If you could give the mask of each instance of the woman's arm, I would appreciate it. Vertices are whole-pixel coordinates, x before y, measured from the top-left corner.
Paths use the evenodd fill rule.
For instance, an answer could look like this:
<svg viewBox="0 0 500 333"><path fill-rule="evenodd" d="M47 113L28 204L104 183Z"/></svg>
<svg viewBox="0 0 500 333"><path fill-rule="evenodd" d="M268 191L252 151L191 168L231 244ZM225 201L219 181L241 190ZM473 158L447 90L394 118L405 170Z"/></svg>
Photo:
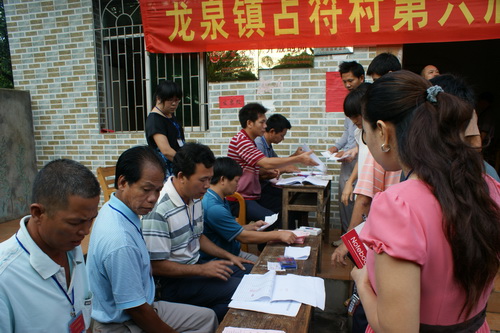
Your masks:
<svg viewBox="0 0 500 333"><path fill-rule="evenodd" d="M162 134L157 133L153 135L153 139L161 152L168 160L173 161L173 157L175 156L176 152L170 145L166 136Z"/></svg>
<svg viewBox="0 0 500 333"><path fill-rule="evenodd" d="M421 271L420 266L412 262L396 259L384 253L376 255L375 262L375 274L377 294L374 293L369 281L366 266L362 269L353 269L352 275L355 282L369 323L375 332L382 332L387 333L398 332L418 333L420 321L420 277Z"/></svg>

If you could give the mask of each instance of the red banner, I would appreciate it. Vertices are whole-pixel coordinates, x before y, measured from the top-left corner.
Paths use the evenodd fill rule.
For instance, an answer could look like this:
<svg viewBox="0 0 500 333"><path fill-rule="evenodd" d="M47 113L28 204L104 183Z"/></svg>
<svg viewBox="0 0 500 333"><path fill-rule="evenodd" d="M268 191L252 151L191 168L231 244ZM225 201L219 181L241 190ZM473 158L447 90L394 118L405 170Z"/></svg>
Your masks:
<svg viewBox="0 0 500 333"><path fill-rule="evenodd" d="M140 0L140 4L147 49L151 53L177 53L210 51L320 47L379 45L494 39L500 38L500 0L311 0Z"/></svg>
<svg viewBox="0 0 500 333"><path fill-rule="evenodd" d="M344 112L344 108L343 106L344 100L347 95L349 91L345 87L341 77L340 72L326 72L326 112Z"/></svg>

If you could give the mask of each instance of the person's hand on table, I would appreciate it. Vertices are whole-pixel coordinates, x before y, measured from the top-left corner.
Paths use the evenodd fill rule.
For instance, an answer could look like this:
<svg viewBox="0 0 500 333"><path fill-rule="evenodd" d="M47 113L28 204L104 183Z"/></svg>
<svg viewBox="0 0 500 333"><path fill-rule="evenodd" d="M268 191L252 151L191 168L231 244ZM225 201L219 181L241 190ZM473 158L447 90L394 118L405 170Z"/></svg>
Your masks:
<svg viewBox="0 0 500 333"><path fill-rule="evenodd" d="M292 231L283 230L281 231L277 231L281 234L279 234L281 242L283 242L289 245L294 243L297 237Z"/></svg>
<svg viewBox="0 0 500 333"><path fill-rule="evenodd" d="M348 252L347 248L343 242L340 246L338 246L332 254L331 258L331 262L334 267L337 267L342 265L345 266L347 265L346 258L346 256Z"/></svg>

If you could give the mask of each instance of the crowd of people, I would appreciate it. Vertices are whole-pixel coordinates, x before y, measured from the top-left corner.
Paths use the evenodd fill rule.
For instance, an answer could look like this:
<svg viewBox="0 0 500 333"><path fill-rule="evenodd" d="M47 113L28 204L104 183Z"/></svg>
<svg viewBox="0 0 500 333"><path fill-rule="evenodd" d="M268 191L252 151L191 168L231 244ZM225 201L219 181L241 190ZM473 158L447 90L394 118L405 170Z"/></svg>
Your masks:
<svg viewBox="0 0 500 333"><path fill-rule="evenodd" d="M296 237L292 231L280 230L280 220L264 232L260 231L265 217L282 211L281 189L274 184L281 174L299 171L298 166L315 166L311 153L298 149L290 156L279 158L271 145L280 143L292 127L288 119L278 113L266 118L267 109L258 103L248 103L237 113L242 129L228 142L228 157L216 157L207 145L186 141L182 127L174 116L183 92L173 81L159 83L154 97L155 105L146 122L146 145L133 147L123 152L116 162L115 192L99 211L100 186L92 172L78 162L62 158L48 163L38 173L34 182L30 214L22 219L17 233L0 246L0 332L7 332L146 332L214 332L228 310L228 304L243 276L251 271L258 256L241 250L241 243L264 246L269 240L292 244ZM388 52L373 59L366 73L374 82L365 82L364 67L354 61L340 63L339 72L348 94L344 101L344 133L329 150L342 159L338 193L342 233L366 222L359 237L369 248L366 265L351 272L355 285L353 332L490 332L485 317L486 303L500 265L500 186L498 175L482 156L485 141L494 136L478 123L479 110L472 90L462 78L442 73L433 65L426 66L420 75L402 69L398 58ZM241 226L235 219L238 203L227 198L236 191L245 198L248 223ZM335 265L346 265L347 247L339 240L331 261ZM86 262L80 244L93 225Z"/></svg>

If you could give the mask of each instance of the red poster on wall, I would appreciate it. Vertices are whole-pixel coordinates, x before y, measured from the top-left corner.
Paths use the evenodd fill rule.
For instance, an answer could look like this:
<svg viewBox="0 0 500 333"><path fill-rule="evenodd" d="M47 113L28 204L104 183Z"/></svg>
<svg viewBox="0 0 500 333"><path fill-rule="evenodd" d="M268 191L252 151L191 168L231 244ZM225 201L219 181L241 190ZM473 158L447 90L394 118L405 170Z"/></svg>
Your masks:
<svg viewBox="0 0 500 333"><path fill-rule="evenodd" d="M500 0L397 0L393 1L381 0L353 0L347 1L321 0L140 0L140 6L147 50L153 53L174 53L239 50L353 46L398 44L495 39L500 38Z"/></svg>
<svg viewBox="0 0 500 333"><path fill-rule="evenodd" d="M219 96L219 108L240 108L244 106L244 96L242 95L238 95L236 96Z"/></svg>
<svg viewBox="0 0 500 333"><path fill-rule="evenodd" d="M348 93L348 90L344 86L339 72L326 72L326 112L343 112L343 104L344 100Z"/></svg>

